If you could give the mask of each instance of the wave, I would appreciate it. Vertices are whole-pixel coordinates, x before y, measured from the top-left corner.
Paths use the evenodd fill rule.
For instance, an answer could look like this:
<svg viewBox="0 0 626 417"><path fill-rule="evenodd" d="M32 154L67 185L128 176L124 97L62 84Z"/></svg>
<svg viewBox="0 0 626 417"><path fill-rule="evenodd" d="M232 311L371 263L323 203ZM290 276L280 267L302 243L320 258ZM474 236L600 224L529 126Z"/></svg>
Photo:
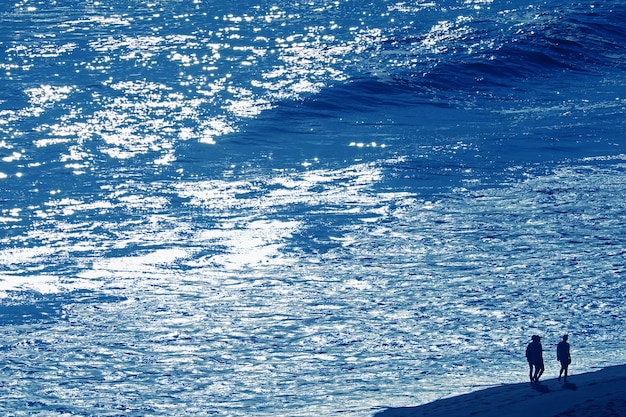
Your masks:
<svg viewBox="0 0 626 417"><path fill-rule="evenodd" d="M404 64L394 66L399 69L389 74L390 80L426 92L460 90L488 90L499 87L513 87L524 89L521 81L546 80L566 74L577 75L601 74L610 71L622 71L626 69L626 30L622 27L626 17L626 8L622 5L597 5L592 7L552 11L548 12L532 9L499 12L494 18L484 20L463 18L433 27L426 35L397 37L386 42L383 52Z"/></svg>
<svg viewBox="0 0 626 417"><path fill-rule="evenodd" d="M357 111L386 106L426 105L442 107L473 106L476 97L503 99L525 99L524 93L536 94L538 90L554 84L578 85L598 76L614 76L626 70L626 30L622 29L626 17L626 6L605 4L552 9L548 11L535 7L491 12L490 17L457 17L420 28L399 26L382 35L380 42L371 42L370 48L352 59L361 59L346 83L333 85L295 105L278 105L272 116L282 119L296 120L308 111L320 117L329 117L347 109Z"/></svg>

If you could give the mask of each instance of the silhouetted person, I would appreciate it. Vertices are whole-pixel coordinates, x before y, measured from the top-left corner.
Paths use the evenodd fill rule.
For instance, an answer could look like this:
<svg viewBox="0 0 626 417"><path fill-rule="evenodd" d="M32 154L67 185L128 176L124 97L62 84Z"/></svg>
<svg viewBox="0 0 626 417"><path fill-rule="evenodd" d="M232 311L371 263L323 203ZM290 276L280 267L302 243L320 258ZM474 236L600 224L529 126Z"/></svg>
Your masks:
<svg viewBox="0 0 626 417"><path fill-rule="evenodd" d="M567 382L568 367L571 362L570 350L570 346L568 342L568 335L564 335L562 341L558 343L557 348L557 359L560 363L561 367L558 380L560 381L563 374L564 374L564 382Z"/></svg>
<svg viewBox="0 0 626 417"><path fill-rule="evenodd" d="M529 343L526 349L526 356L529 366L529 376L531 384L538 384L540 378L544 371L544 365L542 351L542 346L540 342L540 336L536 335L532 335L532 342Z"/></svg>

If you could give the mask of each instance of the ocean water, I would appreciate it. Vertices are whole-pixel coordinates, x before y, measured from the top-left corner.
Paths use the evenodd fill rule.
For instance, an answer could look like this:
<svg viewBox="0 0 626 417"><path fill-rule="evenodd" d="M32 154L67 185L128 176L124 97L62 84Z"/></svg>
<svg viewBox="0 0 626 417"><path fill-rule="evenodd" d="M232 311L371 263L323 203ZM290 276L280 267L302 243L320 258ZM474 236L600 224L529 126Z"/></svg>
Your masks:
<svg viewBox="0 0 626 417"><path fill-rule="evenodd" d="M626 5L623 1L373 0L242 1L208 0L16 0L0 4L0 397L0 414L16 416L369 416L386 407L414 405L486 386L527 380L524 350L532 334L542 334L548 378L557 375L555 345L566 331L571 336L573 373L626 362L625 320L626 194Z"/></svg>

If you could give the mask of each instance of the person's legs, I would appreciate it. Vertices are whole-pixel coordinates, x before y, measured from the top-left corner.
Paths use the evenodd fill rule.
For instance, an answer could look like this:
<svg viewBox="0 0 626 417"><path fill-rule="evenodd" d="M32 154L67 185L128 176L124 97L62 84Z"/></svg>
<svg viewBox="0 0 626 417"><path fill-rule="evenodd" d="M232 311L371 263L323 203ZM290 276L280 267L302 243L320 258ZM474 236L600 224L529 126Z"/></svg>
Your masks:
<svg viewBox="0 0 626 417"><path fill-rule="evenodd" d="M532 380L536 383L538 383L539 379L541 376L544 370L544 368L543 363L538 363L534 365L535 370Z"/></svg>
<svg viewBox="0 0 626 417"><path fill-rule="evenodd" d="M534 381L533 376L533 364L529 362L529 378L531 383L535 382Z"/></svg>
<svg viewBox="0 0 626 417"><path fill-rule="evenodd" d="M568 365L569 365L568 361L560 361L561 365L561 370L560 368L559 376L558 380L560 381L561 380L561 376L564 376L564 382L566 382L567 378Z"/></svg>

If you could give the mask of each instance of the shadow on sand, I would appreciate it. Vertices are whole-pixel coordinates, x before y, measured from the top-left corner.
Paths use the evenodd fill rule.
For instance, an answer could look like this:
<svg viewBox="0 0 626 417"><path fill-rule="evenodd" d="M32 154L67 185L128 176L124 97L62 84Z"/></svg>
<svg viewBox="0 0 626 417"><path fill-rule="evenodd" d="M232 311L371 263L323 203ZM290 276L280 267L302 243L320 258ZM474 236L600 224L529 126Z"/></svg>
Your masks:
<svg viewBox="0 0 626 417"><path fill-rule="evenodd" d="M542 383L534 385L530 386L535 390L542 393L546 393L550 392L550 388Z"/></svg>
<svg viewBox="0 0 626 417"><path fill-rule="evenodd" d="M626 365L607 367L599 371L571 376L576 382L561 383L555 379L544 380L538 386L527 383L505 384L458 396L439 400L427 404L411 407L388 408L375 414L374 417L468 417L472 416L491 417L553 416L586 417L598 415L607 416L626 416Z"/></svg>
<svg viewBox="0 0 626 417"><path fill-rule="evenodd" d="M563 389L573 390L577 390L577 385L572 383L564 383L562 387L563 387Z"/></svg>

